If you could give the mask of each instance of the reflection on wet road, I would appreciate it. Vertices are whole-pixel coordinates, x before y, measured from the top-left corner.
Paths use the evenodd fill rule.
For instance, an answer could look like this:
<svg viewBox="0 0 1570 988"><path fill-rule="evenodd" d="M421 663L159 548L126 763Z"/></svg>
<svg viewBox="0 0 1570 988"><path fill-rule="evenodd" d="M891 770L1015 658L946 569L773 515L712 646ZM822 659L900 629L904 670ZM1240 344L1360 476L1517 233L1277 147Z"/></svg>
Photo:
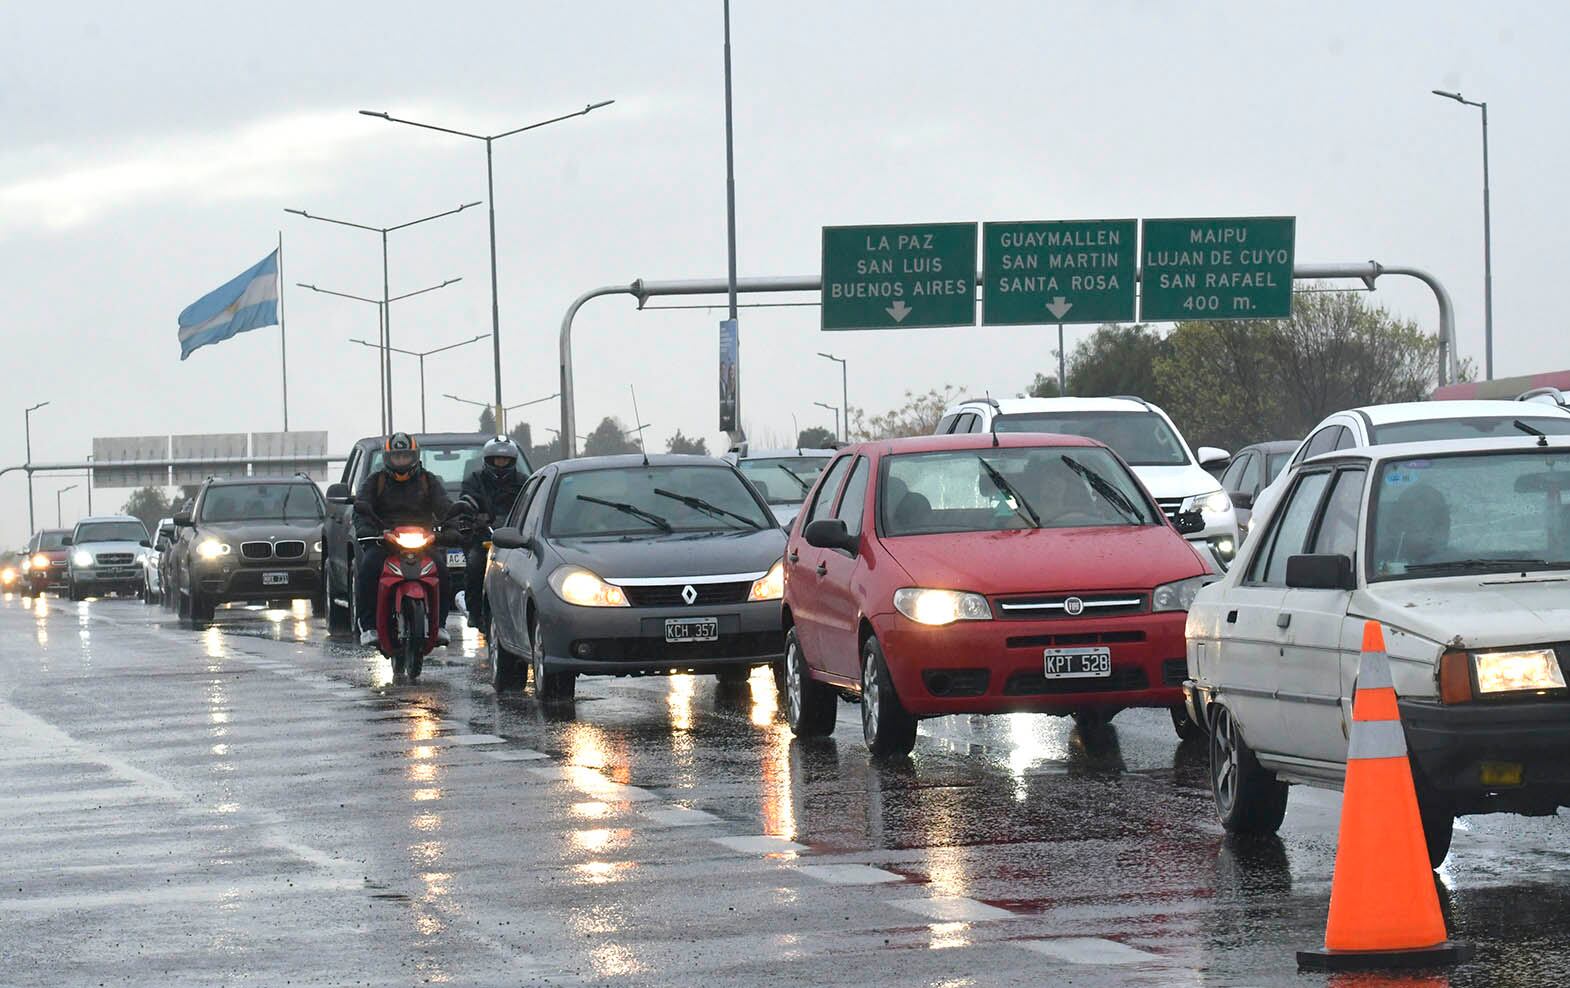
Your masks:
<svg viewBox="0 0 1570 988"><path fill-rule="evenodd" d="M784 726L769 675L723 689L711 677L580 681L576 703L544 709L527 694L497 699L486 682L482 641L470 631L430 664L418 685L394 685L385 659L326 634L309 612L226 609L206 631L182 630L166 612L134 602L7 599L0 603L0 838L5 864L0 929L5 984L533 983L967 985L1324 983L1295 972L1292 952L1322 939L1339 803L1336 795L1297 789L1280 839L1238 845L1223 839L1209 800L1202 745L1178 745L1164 713L1124 711L1110 728L1083 736L1068 720L1024 715L925 722L913 758L891 766L870 764L848 705L832 738L801 743ZM1479 960L1438 980L1380 981L1392 984L1541 985L1570 967L1561 921L1570 908L1563 820L1486 817L1463 821L1439 886L1453 934L1479 945Z"/></svg>

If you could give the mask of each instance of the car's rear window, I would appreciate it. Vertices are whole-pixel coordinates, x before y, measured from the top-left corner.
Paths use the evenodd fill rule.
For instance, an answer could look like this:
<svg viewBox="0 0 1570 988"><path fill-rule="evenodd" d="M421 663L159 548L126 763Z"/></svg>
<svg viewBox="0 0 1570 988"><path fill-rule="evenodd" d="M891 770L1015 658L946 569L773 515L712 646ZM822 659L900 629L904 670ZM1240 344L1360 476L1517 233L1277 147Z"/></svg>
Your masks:
<svg viewBox="0 0 1570 988"><path fill-rule="evenodd" d="M198 520L205 522L257 522L308 523L321 520L323 516L322 502L314 485L302 483L294 484L275 483L271 484L226 484L209 487L202 499Z"/></svg>
<svg viewBox="0 0 1570 988"><path fill-rule="evenodd" d="M1570 435L1570 416L1536 416L1522 415L1509 417L1479 417L1400 422L1374 426L1372 432L1372 443L1382 444L1496 437L1519 437L1525 433L1513 424L1517 420L1547 435Z"/></svg>

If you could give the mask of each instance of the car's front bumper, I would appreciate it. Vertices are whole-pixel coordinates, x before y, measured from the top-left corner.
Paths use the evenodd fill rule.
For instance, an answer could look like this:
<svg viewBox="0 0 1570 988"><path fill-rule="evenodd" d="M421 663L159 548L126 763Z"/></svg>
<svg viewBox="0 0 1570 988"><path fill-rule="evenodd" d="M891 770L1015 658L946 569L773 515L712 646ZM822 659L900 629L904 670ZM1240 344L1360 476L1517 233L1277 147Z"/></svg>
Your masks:
<svg viewBox="0 0 1570 988"><path fill-rule="evenodd" d="M35 593L47 590L61 590L68 586L69 580L67 567L63 565L52 565L47 568L39 568L31 569L23 575L23 580Z"/></svg>
<svg viewBox="0 0 1570 988"><path fill-rule="evenodd" d="M776 661L783 656L784 642L780 601L706 606L601 608L573 606L559 600L539 601L541 629L548 670L617 676L701 672ZM710 617L718 619L720 637L714 642L668 643L664 640L665 620Z"/></svg>
<svg viewBox="0 0 1570 988"><path fill-rule="evenodd" d="M135 564L109 566L81 567L71 566L69 583L77 592L90 595L95 593L140 591L144 579L142 567Z"/></svg>
<svg viewBox="0 0 1570 988"><path fill-rule="evenodd" d="M1182 681L1186 677L1185 612L1162 612L1110 617L1079 617L1037 621L1004 619L956 623L939 627L922 626L896 613L873 617L872 622L902 704L914 715L983 714L1023 711L1062 713L1079 710L1174 706L1183 703ZM1044 676L1046 648L1108 647L1111 654L1112 675L1100 678L1049 679Z"/></svg>
<svg viewBox="0 0 1570 988"><path fill-rule="evenodd" d="M321 561L308 559L291 565L237 566L214 569L198 568L194 574L195 584L202 594L218 602L295 599L311 598L318 594L321 586ZM281 573L283 582L274 582Z"/></svg>
<svg viewBox="0 0 1570 988"><path fill-rule="evenodd" d="M1500 811L1547 813L1570 803L1570 706L1565 701L1481 702L1447 705L1434 700L1400 699L1399 707L1410 753L1423 784L1431 792L1455 804L1458 813Z"/></svg>

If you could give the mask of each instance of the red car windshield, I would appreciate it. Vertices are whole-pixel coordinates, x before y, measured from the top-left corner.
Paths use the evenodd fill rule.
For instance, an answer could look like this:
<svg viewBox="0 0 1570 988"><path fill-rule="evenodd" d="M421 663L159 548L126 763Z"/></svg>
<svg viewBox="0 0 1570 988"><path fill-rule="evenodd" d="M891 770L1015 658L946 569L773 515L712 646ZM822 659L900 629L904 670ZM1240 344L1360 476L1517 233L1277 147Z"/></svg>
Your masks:
<svg viewBox="0 0 1570 988"><path fill-rule="evenodd" d="M878 496L883 535L890 536L1045 528L1071 528L1159 524L1160 520L1135 480L1115 457L1100 447L1006 447L890 455L884 459L884 472Z"/></svg>

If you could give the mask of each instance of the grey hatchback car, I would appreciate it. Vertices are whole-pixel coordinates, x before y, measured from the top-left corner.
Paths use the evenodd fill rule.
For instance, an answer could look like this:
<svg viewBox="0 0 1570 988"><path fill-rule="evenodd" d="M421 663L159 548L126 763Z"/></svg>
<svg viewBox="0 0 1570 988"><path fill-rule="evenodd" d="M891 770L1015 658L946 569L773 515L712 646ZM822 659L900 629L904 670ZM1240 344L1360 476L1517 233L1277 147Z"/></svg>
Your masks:
<svg viewBox="0 0 1570 988"><path fill-rule="evenodd" d="M744 682L754 665L778 663L783 653L782 606L785 538L764 501L732 465L710 457L680 455L627 455L578 459L547 465L530 477L505 525L495 530L485 580L492 615L486 638L496 690L521 689L531 671L540 700L571 699L578 674L625 676L690 672L717 674L723 684Z"/></svg>

